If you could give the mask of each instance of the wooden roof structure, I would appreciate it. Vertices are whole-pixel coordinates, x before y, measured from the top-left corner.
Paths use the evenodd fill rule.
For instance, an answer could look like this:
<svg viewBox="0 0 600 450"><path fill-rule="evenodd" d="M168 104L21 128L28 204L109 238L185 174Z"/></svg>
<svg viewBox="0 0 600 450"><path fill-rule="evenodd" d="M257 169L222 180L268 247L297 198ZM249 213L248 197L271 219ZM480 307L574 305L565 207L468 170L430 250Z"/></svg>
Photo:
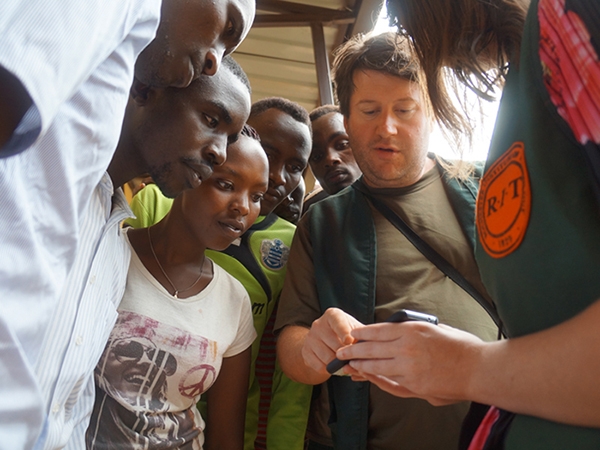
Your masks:
<svg viewBox="0 0 600 450"><path fill-rule="evenodd" d="M296 102L303 106L309 111L320 105L334 103L330 79L330 65L332 50L354 34L372 30L379 14L383 0L299 0L295 2L280 0L257 0L257 14L249 34L233 55L247 73L253 89L252 102L271 96L280 96Z"/></svg>

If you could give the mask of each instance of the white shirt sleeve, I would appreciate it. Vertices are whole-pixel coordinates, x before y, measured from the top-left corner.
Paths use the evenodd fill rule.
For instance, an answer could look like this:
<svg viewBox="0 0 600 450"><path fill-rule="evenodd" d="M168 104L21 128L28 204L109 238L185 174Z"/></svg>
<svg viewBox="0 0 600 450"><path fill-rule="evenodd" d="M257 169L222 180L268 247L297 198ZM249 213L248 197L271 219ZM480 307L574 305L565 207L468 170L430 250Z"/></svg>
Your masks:
<svg viewBox="0 0 600 450"><path fill-rule="evenodd" d="M241 308L237 332L235 339L229 347L224 353L223 357L232 357L246 350L253 342L257 335L254 326L251 308L251 300L240 282L243 292L243 300L241 303Z"/></svg>
<svg viewBox="0 0 600 450"><path fill-rule="evenodd" d="M35 372L47 331L52 328L52 313L60 300L61 291L78 249L81 222L95 188L107 167L117 143L136 56L156 34L161 0L0 0L0 65L15 75L26 88L34 103L33 124L24 125L24 134L34 130L38 139L28 150L10 158L0 159L0 249L0 297L2 304L0 311L0 450L42 449L51 435L67 434L67 428L59 429L56 418L71 419L65 412L71 411L73 404L49 404L52 395L71 399L71 391L79 391L80 386L70 387L70 381L92 376L93 364L80 364L75 377L69 370L67 348L53 348L60 355L51 370L43 373L49 382L45 386ZM67 333L57 337L69 343L76 323L89 319L79 314L79 302L70 305L76 314L59 318ZM93 315L89 320L100 321ZM30 134L25 141L32 142Z"/></svg>
<svg viewBox="0 0 600 450"><path fill-rule="evenodd" d="M140 0L125 2L121 0L62 0L58 1L38 0L1 0L0 5L0 65L15 75L26 88L38 112L42 133L48 128L60 105L72 96L98 65L102 63L123 40L140 19ZM148 22L155 26L156 17L148 7Z"/></svg>

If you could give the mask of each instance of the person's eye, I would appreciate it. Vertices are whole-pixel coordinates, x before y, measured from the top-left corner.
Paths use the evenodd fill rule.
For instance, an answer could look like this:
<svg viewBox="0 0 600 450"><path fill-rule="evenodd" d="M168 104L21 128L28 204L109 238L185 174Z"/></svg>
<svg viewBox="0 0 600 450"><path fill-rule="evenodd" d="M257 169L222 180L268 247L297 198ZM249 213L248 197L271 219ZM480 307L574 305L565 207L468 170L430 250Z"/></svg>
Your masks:
<svg viewBox="0 0 600 450"><path fill-rule="evenodd" d="M256 203L261 203L259 202L263 199L264 193L259 193L252 196L252 201Z"/></svg>
<svg viewBox="0 0 600 450"><path fill-rule="evenodd" d="M344 150L349 148L349 141L345 139L338 141L335 145L335 149L339 151Z"/></svg>
<svg viewBox="0 0 600 450"><path fill-rule="evenodd" d="M311 161L317 163L322 160L323 156L323 153L321 152L316 152L318 153L313 153L310 158Z"/></svg>
<svg viewBox="0 0 600 450"><path fill-rule="evenodd" d="M218 126L219 122L218 120L211 116L205 113L204 112L204 117L207 123L210 128L215 128Z"/></svg>
<svg viewBox="0 0 600 450"><path fill-rule="evenodd" d="M365 109L361 111L362 115L369 117L372 117L376 115L379 111L376 109Z"/></svg>
<svg viewBox="0 0 600 450"><path fill-rule="evenodd" d="M225 180L219 180L217 183L219 187L223 190L230 191L234 189L233 183L230 182Z"/></svg>
<svg viewBox="0 0 600 450"><path fill-rule="evenodd" d="M293 174L294 173L302 172L304 169L305 168L300 165L296 164L290 166L290 170Z"/></svg>
<svg viewBox="0 0 600 450"><path fill-rule="evenodd" d="M224 33L226 36L230 36L234 35L235 31L235 23L232 21L234 20L229 20L226 25L225 28Z"/></svg>
<svg viewBox="0 0 600 450"><path fill-rule="evenodd" d="M399 108L396 110L399 115L404 115L412 113L415 109L415 108L410 107L412 108Z"/></svg>

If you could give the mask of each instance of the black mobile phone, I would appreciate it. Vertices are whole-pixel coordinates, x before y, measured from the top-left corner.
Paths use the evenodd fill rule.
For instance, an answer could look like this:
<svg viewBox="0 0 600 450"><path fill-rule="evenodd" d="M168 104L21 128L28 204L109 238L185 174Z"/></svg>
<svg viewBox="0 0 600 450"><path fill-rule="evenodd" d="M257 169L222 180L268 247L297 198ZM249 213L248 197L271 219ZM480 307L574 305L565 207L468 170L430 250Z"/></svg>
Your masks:
<svg viewBox="0 0 600 450"><path fill-rule="evenodd" d="M393 314L386 320L383 322L392 322L396 323L410 321L422 321L437 325L439 321L436 316L418 312L404 309L401 309ZM336 358L326 366L326 370L331 374L334 374L349 362L349 360L340 360Z"/></svg>

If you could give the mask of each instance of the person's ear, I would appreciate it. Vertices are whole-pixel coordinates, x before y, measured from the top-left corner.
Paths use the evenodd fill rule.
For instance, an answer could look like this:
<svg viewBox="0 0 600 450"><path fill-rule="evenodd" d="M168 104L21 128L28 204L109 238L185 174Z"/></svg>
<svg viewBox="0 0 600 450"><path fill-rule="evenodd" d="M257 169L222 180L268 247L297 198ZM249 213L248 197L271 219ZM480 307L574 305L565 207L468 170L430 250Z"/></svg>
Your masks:
<svg viewBox="0 0 600 450"><path fill-rule="evenodd" d="M149 98L152 88L148 85L141 82L135 77L130 91L131 97L135 103L139 106L144 105Z"/></svg>

